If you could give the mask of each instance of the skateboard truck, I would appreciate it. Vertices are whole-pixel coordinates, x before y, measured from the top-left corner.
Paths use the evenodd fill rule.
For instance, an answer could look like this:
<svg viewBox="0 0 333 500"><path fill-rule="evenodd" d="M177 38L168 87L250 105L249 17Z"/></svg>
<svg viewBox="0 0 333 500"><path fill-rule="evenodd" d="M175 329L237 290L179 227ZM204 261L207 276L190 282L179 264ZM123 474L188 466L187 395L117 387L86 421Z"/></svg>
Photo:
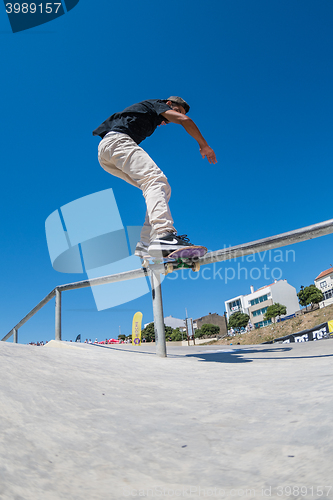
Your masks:
<svg viewBox="0 0 333 500"><path fill-rule="evenodd" d="M164 275L171 273L176 269L180 269L182 268L187 269L191 269L195 272L198 272L200 269L200 263L196 261L192 261L189 259L183 259L179 258L170 262L166 262L162 259L143 259L142 264L142 268L148 268L151 260L152 260L153 264L159 264L164 263Z"/></svg>
<svg viewBox="0 0 333 500"><path fill-rule="evenodd" d="M154 264L163 263L165 272L163 274L167 275L167 274L171 273L176 269L186 268L187 269L191 269L195 272L198 272L200 269L200 263L198 259L207 253L207 248L202 246L189 246L177 250L171 253L166 257L155 258L153 257L147 257L143 259L142 265L145 269L149 267L149 261L152 260Z"/></svg>
<svg viewBox="0 0 333 500"><path fill-rule="evenodd" d="M165 275L171 273L176 269L186 268L187 269L191 269L195 272L199 272L200 268L200 264L198 261L194 261L189 259L185 260L181 258L178 258L174 261L165 263Z"/></svg>

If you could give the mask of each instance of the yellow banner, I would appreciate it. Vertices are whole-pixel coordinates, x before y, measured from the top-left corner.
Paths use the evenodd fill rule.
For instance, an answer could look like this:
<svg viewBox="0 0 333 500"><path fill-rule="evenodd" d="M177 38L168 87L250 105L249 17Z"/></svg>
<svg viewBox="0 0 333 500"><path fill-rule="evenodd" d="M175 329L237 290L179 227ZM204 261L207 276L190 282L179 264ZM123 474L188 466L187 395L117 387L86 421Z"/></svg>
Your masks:
<svg viewBox="0 0 333 500"><path fill-rule="evenodd" d="M333 331L333 320L329 321L328 320L329 332L332 333Z"/></svg>
<svg viewBox="0 0 333 500"><path fill-rule="evenodd" d="M137 345L141 345L141 328L142 318L143 316L141 312L136 312L133 318L132 327L132 344Z"/></svg>

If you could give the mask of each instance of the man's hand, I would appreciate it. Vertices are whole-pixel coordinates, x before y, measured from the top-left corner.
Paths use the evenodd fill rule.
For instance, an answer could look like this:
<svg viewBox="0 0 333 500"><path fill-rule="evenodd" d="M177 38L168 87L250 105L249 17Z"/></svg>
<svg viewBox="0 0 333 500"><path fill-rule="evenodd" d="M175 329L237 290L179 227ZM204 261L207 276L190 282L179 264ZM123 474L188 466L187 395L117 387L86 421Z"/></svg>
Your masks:
<svg viewBox="0 0 333 500"><path fill-rule="evenodd" d="M214 152L209 146L196 125L191 118L182 113L176 111L171 109L161 114L166 120L166 121L182 125L189 135L190 135L198 142L201 154L204 159L206 157L209 162L214 164L217 163L216 157Z"/></svg>
<svg viewBox="0 0 333 500"><path fill-rule="evenodd" d="M207 144L206 146L200 147L200 152L202 156L203 160L206 157L210 164L216 164L217 162L217 160L214 152Z"/></svg>

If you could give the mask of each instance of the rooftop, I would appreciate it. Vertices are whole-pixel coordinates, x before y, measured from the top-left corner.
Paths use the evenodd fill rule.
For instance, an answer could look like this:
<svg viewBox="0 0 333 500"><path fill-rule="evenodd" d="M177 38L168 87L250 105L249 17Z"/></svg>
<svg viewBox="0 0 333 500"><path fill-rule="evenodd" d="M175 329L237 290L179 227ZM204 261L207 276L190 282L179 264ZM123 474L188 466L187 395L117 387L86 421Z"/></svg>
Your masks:
<svg viewBox="0 0 333 500"><path fill-rule="evenodd" d="M319 274L315 279L315 281L316 281L332 273L333 273L333 267L332 267L328 269Z"/></svg>

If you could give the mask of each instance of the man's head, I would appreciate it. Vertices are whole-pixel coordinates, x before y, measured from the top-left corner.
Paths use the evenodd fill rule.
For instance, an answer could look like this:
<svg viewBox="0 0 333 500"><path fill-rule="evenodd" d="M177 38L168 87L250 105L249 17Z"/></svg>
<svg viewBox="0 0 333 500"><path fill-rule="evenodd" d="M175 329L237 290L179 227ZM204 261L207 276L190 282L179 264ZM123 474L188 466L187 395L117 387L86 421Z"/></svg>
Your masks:
<svg viewBox="0 0 333 500"><path fill-rule="evenodd" d="M167 104L173 109L183 114L187 114L189 111L190 107L187 102L180 97L176 96L170 96L166 101Z"/></svg>

